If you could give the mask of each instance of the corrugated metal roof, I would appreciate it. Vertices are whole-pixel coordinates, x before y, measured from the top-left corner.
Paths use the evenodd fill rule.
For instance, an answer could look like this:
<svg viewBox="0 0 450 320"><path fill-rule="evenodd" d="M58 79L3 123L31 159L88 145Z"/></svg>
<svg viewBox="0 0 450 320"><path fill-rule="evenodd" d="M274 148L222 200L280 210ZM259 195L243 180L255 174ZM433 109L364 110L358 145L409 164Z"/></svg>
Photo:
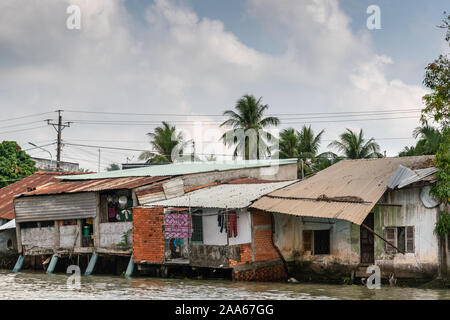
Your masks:
<svg viewBox="0 0 450 320"><path fill-rule="evenodd" d="M371 159L343 160L321 171L309 178L271 193L256 201L251 207L266 211L303 216L343 219L360 225L387 189L387 185L392 175L400 165L418 169L431 167L433 156L418 156L411 157Z"/></svg>
<svg viewBox="0 0 450 320"><path fill-rule="evenodd" d="M31 188L35 188L39 186L43 185L53 180L55 176L64 174L60 172L37 172L32 175L24 178L14 183L0 189L0 218L9 220L14 218L14 208L13 201L16 196L28 191L30 187ZM66 175L68 174L64 173Z"/></svg>
<svg viewBox="0 0 450 320"><path fill-rule="evenodd" d="M433 167L422 169L411 170L410 168L400 165L391 178L387 186L390 189L401 188L406 186L412 183L420 181L434 174L439 169Z"/></svg>
<svg viewBox="0 0 450 320"><path fill-rule="evenodd" d="M15 219L13 219L4 224L0 226L0 231L10 229L14 229L16 228Z"/></svg>
<svg viewBox="0 0 450 320"><path fill-rule="evenodd" d="M88 174L76 177L72 176L62 176L61 179L70 180L82 180L103 179L112 178L158 176L169 176L184 175L204 172L217 171L222 171L247 168L266 167L271 166L291 164L297 163L298 159L285 159L273 160L270 159L266 160L247 160L225 161L187 162L174 163L170 164L139 168L97 173L93 174Z"/></svg>
<svg viewBox="0 0 450 320"><path fill-rule="evenodd" d="M44 195L68 193L87 192L92 192L108 190L131 189L149 184L166 179L169 177L130 177L126 178L117 178L82 181L53 181L42 186L33 191L22 194L26 196L39 195Z"/></svg>
<svg viewBox="0 0 450 320"><path fill-rule="evenodd" d="M225 184L209 187L191 192L179 197L168 200L158 201L146 204L149 206L179 207L217 208L231 208L235 209L248 207L253 201L268 193L280 188L284 187L297 181L298 180L292 181L277 182L269 183L247 184Z"/></svg>

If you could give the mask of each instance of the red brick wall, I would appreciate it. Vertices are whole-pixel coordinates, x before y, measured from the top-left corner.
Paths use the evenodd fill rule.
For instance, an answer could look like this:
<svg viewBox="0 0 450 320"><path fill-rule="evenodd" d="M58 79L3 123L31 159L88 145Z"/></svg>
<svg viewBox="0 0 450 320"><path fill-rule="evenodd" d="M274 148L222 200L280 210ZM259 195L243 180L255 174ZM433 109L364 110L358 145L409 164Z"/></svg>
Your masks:
<svg viewBox="0 0 450 320"><path fill-rule="evenodd" d="M255 210L253 213L253 219L254 233L253 233L255 261L264 261L277 259L281 258L273 243L272 232L272 222L271 213L267 213Z"/></svg>
<svg viewBox="0 0 450 320"><path fill-rule="evenodd" d="M279 263L268 266L257 268L255 270L251 269L240 271L233 270L232 279L236 281L279 281L287 279L287 275L283 264L281 262Z"/></svg>
<svg viewBox="0 0 450 320"><path fill-rule="evenodd" d="M251 243L246 243L248 244L242 244L237 246L240 247L240 262L232 259L229 259L230 267L243 264L250 263L252 262L252 252Z"/></svg>
<svg viewBox="0 0 450 320"><path fill-rule="evenodd" d="M163 223L163 207L144 208L138 207L133 209L133 260L136 262L162 263L164 260L164 246Z"/></svg>

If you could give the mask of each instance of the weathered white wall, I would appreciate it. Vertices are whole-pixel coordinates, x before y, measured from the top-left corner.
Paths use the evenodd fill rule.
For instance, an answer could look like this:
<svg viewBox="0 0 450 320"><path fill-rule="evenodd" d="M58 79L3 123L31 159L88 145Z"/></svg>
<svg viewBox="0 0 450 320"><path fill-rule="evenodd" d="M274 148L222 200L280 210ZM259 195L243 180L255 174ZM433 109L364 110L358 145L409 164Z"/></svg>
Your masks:
<svg viewBox="0 0 450 320"><path fill-rule="evenodd" d="M67 248L71 249L72 248L77 247L78 239L81 235L79 231L77 230L79 229L77 225L70 225L66 226L60 226L60 247L63 248Z"/></svg>
<svg viewBox="0 0 450 320"><path fill-rule="evenodd" d="M208 215L216 213L220 210L218 209L207 209L202 211L206 216L202 216L203 236L203 244L208 245L227 245L227 236L224 228L223 232L221 234L218 225L217 215L213 215L209 216ZM245 210L241 210L237 211L238 215L237 226L238 237L229 238L229 244L232 245L242 244L251 242L251 224L250 213Z"/></svg>
<svg viewBox="0 0 450 320"><path fill-rule="evenodd" d="M229 181L246 177L270 180L293 180L297 179L297 164L288 164L279 166L256 168L241 169L237 170L219 171L187 175L183 177L185 189L195 187L212 183L218 180L223 181Z"/></svg>
<svg viewBox="0 0 450 320"><path fill-rule="evenodd" d="M17 229L7 229L9 230L0 231L0 251L8 251L8 241L11 240L12 245L12 249L17 249L16 230Z"/></svg>
<svg viewBox="0 0 450 320"><path fill-rule="evenodd" d="M110 223L100 223L100 247L105 248L116 248L118 243L122 242L122 238L123 234L132 228L132 222L114 222ZM131 231L128 236L128 242L131 247L132 241L132 236Z"/></svg>
<svg viewBox="0 0 450 320"><path fill-rule="evenodd" d="M275 229L274 240L275 244L279 249L283 256L287 260L293 260L299 253L303 259L330 260L346 264L353 264L359 262L359 253L352 251L351 230L352 228L351 223L344 220L315 218L311 217L303 217L274 213ZM303 250L303 230L330 230L330 255L312 256L305 256Z"/></svg>
<svg viewBox="0 0 450 320"><path fill-rule="evenodd" d="M22 245L29 249L33 247L44 248L53 248L54 244L54 227L44 227L40 228L27 228L21 229Z"/></svg>
<svg viewBox="0 0 450 320"><path fill-rule="evenodd" d="M381 207L376 214L376 229L382 230L383 234L386 227L414 226L415 232L414 238L415 246L415 252L403 254L399 253L391 254L384 253L384 243L378 240L375 244L376 260L377 264L393 264L396 266L413 266L419 268L421 264L437 264L439 251L438 246L438 237L434 234L434 230L439 208L428 208L424 207L420 198L420 194L421 188L416 187L387 192L384 200L386 203L402 205L401 207L387 208L389 207Z"/></svg>

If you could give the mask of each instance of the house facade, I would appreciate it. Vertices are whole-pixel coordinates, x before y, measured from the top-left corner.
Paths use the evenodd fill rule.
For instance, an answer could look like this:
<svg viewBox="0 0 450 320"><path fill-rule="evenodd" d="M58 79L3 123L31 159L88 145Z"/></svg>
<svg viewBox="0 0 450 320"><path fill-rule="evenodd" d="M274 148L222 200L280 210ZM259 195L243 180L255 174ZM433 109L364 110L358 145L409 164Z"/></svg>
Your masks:
<svg viewBox="0 0 450 320"><path fill-rule="evenodd" d="M433 231L440 210L444 208L430 196L429 191L434 181L433 174L436 170L432 166L432 156L389 158L362 160L344 160L326 169L307 179L265 195L250 207L273 214L275 225L274 243L279 249L285 260L289 261L293 273L299 280L312 278L341 280L350 277L365 277L367 266L375 264L380 267L382 277L413 278L432 278L448 269L448 243L442 243ZM408 173L402 175L405 167Z"/></svg>
<svg viewBox="0 0 450 320"><path fill-rule="evenodd" d="M277 179L296 175L296 159L283 161L262 160L243 162L225 162L201 164L197 163L182 163L123 170L94 174L61 176L57 181L53 181L34 190L26 192L17 197L14 202L18 252L23 256L66 258L76 256L87 256L90 265L92 260L96 261L98 256L107 257L130 257L132 253L133 208L152 201L168 199L179 196L192 189L205 184L211 184L236 178L247 177ZM273 170L274 163L278 166L278 170ZM94 269L95 261L91 267L86 269Z"/></svg>
<svg viewBox="0 0 450 320"><path fill-rule="evenodd" d="M273 242L273 225L271 215L248 208L251 203L264 194L293 183L294 181L275 182L242 179L228 183L206 187L169 200L152 202L146 206L134 209L133 234L133 258L139 270L144 271L157 268L164 271L159 275L166 276L181 266L192 268L203 268L208 273L225 270L229 272L228 276L235 280L245 280L272 281L286 279L287 275L284 262Z"/></svg>

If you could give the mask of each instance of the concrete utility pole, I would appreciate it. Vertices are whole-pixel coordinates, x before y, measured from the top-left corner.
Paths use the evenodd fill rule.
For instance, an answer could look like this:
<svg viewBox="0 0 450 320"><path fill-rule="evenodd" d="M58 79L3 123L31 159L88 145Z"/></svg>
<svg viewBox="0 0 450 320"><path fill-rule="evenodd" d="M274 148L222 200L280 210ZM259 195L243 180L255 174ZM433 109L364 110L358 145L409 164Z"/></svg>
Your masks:
<svg viewBox="0 0 450 320"><path fill-rule="evenodd" d="M101 150L99 147L98 152L99 153L98 160L98 172L100 172L101 157Z"/></svg>
<svg viewBox="0 0 450 320"><path fill-rule="evenodd" d="M62 138L61 140L62 135L61 134L63 129L67 127L70 127L70 122L65 122L63 125L62 118L61 112L64 110L57 110L58 114L58 123L54 123L50 121L52 120L47 120L48 124L53 126L57 133L57 154L56 171L60 171L61 152L62 146Z"/></svg>

